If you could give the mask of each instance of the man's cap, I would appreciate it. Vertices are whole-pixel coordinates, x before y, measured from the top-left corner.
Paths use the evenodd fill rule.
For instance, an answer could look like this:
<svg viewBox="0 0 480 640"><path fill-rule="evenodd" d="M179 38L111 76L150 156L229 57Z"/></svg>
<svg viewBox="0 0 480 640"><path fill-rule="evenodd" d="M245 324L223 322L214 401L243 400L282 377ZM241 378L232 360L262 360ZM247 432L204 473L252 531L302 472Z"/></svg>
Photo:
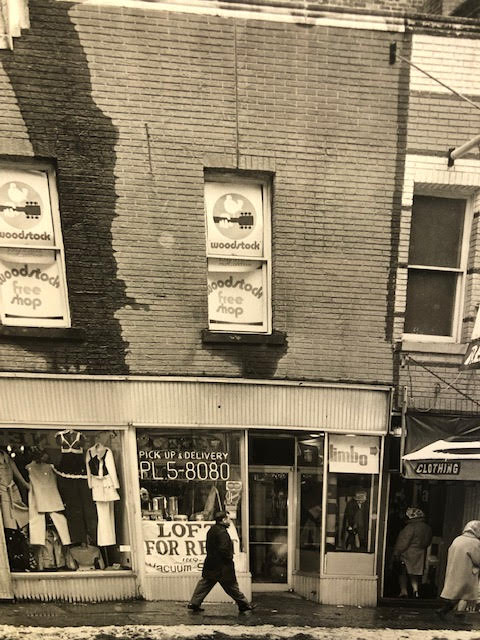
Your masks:
<svg viewBox="0 0 480 640"><path fill-rule="evenodd" d="M226 511L219 511L215 513L214 518L217 524L218 523L220 522L228 515Z"/></svg>

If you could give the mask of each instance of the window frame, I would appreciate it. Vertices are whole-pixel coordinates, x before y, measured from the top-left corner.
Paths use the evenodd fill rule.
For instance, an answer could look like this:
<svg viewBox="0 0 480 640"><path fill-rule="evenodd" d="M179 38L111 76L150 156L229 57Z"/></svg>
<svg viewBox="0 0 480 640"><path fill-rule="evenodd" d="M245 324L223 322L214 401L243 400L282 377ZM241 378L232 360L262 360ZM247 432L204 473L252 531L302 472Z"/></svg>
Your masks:
<svg viewBox="0 0 480 640"><path fill-rule="evenodd" d="M455 294L451 335L446 336L431 334L412 333L404 331L402 335L402 340L410 340L420 342L455 343L461 340L462 319L465 297L466 282L473 217L473 195L464 191L453 189L447 192L439 189L416 188L413 195L449 199L460 199L465 200L465 208L462 238L460 244L459 268L442 267L407 263L407 284L405 302L405 317L407 309L408 285L408 277L411 271L444 272L457 274L455 288ZM409 249L411 241L411 223L408 241ZM412 218L413 216L413 196L412 198Z"/></svg>
<svg viewBox="0 0 480 640"><path fill-rule="evenodd" d="M52 225L55 241L53 245L42 247L33 247L29 245L11 244L0 242L0 249L15 248L27 250L32 249L40 251L53 251L57 265L61 292L63 299L64 314L62 319L28 318L18 318L13 320L5 315L0 301L0 327L58 328L71 328L71 317L66 269L65 253L61 223L59 200L57 185L57 176L54 167L50 164L45 162L25 161L17 162L5 160L0 160L0 170L13 171L36 171L45 173L48 187L52 220Z"/></svg>
<svg viewBox="0 0 480 640"><path fill-rule="evenodd" d="M265 313L262 327L253 325L249 330L245 325L234 323L227 323L223 329L216 324L211 322L208 310L208 293L207 297L207 313L208 331L217 334L237 333L247 335L272 335L272 229L271 225L272 201L272 187L271 178L254 175L248 176L234 171L230 172L223 172L207 171L204 177L204 203L205 215L206 253L207 279L209 272L209 260L220 262L225 261L243 261L255 263L260 262L266 265L262 269L262 281L265 293ZM263 225L263 256L237 256L233 255L227 256L209 255L208 248L208 231L207 208L205 200L205 187L206 183L243 184L253 186L259 186L261 190Z"/></svg>

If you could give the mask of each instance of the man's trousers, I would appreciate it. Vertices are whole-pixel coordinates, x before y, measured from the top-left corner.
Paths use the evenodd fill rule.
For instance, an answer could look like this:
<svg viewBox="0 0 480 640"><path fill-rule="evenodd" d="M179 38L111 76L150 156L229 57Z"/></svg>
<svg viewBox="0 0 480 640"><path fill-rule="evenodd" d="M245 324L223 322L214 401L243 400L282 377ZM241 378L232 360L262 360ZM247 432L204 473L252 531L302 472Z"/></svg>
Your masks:
<svg viewBox="0 0 480 640"><path fill-rule="evenodd" d="M219 580L202 577L197 584L191 599L190 604L196 607L200 606L204 599L213 588L217 582L220 584L223 589L236 603L239 609L243 610L250 605L245 595L239 590L238 580Z"/></svg>

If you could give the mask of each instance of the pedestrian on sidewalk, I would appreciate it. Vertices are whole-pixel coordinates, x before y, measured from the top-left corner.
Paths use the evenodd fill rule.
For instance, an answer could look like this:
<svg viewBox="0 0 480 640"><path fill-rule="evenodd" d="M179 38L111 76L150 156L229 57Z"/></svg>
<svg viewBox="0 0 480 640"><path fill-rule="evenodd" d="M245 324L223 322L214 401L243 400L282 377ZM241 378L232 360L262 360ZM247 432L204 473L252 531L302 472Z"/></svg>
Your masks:
<svg viewBox="0 0 480 640"><path fill-rule="evenodd" d="M399 597L408 597L408 582L410 582L413 597L418 599L419 593L419 587L424 568L426 550L430 544L432 539L432 530L425 520L425 514L420 508L410 507L406 509L407 524L399 533L394 548L393 558L400 562L400 571L399 576L400 592Z"/></svg>
<svg viewBox="0 0 480 640"><path fill-rule="evenodd" d="M473 520L466 524L461 535L454 539L448 550L447 565L444 586L440 596L446 603L436 612L441 620L445 620L448 613L450 613L461 600L476 601L478 596L478 577L480 566L480 520Z"/></svg>
<svg viewBox="0 0 480 640"><path fill-rule="evenodd" d="M200 605L218 581L224 590L236 603L240 612L252 610L256 607L251 604L240 590L235 572L233 557L233 543L227 530L230 525L229 515L224 511L215 513L215 524L208 530L206 541L206 557L202 572L202 577L197 584L188 606L191 611L203 611Z"/></svg>

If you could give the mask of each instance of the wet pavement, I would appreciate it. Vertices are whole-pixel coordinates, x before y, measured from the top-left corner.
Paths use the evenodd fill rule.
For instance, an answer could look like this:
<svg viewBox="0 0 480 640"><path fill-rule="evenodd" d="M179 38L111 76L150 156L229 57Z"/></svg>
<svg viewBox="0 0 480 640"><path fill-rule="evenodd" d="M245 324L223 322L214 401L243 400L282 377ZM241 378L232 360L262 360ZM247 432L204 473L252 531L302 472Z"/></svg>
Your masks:
<svg viewBox="0 0 480 640"><path fill-rule="evenodd" d="M294 627L331 628L346 627L368 629L464 629L453 617L448 623L442 622L436 617L435 610L439 603L433 601L406 600L393 602L374 608L366 607L322 605L305 600L293 593L256 594L254 598L257 607L255 611L239 615L234 604L204 604L205 612L193 613L187 610L185 602L141 601L91 603L31 602L0 602L0 625L39 627L78 627L86 625L94 627L133 625L160 625L164 626L183 625L191 626L200 625L216 626L221 625L252 627L266 625L277 627ZM466 619L474 630L480 630L480 613L466 613Z"/></svg>

